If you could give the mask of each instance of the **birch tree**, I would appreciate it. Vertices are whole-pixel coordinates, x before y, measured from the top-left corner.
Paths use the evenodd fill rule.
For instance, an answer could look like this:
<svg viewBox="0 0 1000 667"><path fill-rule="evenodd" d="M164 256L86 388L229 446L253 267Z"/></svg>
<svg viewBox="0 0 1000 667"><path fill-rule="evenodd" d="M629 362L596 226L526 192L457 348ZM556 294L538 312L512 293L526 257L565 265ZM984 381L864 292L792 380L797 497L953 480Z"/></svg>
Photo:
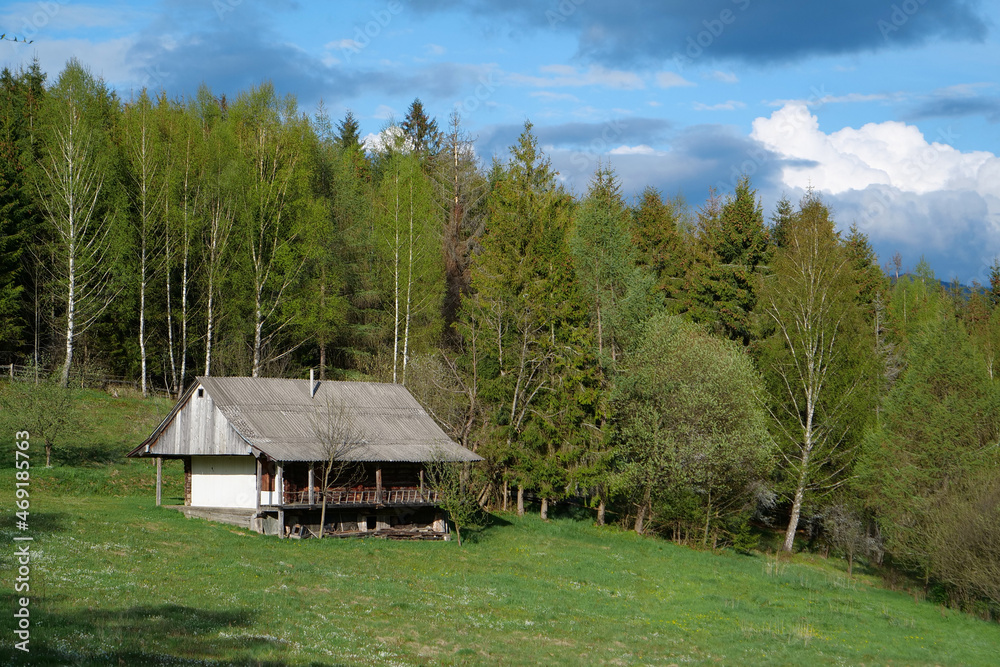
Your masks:
<svg viewBox="0 0 1000 667"><path fill-rule="evenodd" d="M238 211L244 242L244 261L247 267L252 289L252 320L253 334L251 376L259 377L264 363L288 353L270 354L269 348L277 335L286 328L292 317L285 304L303 264L298 247L299 227L305 214L301 206L307 194L305 135L309 130L307 121L299 117L293 98L278 99L271 84L265 84L240 96L230 112L242 162L242 185Z"/></svg>
<svg viewBox="0 0 1000 667"><path fill-rule="evenodd" d="M422 171L417 157L398 143L380 158L382 177L379 200L378 237L380 254L386 267L383 282L391 314L392 360L392 381L405 384L410 357L414 349L436 342L440 320L440 307L443 290L443 275L440 259L441 246L437 214L434 207L430 183Z"/></svg>
<svg viewBox="0 0 1000 667"><path fill-rule="evenodd" d="M163 199L164 231L165 295L168 352L170 367L170 386L177 396L183 394L186 381L189 350L189 335L192 313L192 279L195 273L194 250L203 220L202 194L204 170L204 152L202 136L197 127L194 109L184 109L161 98L158 106L162 130L169 153L166 160L168 190ZM175 297L172 277L179 271L179 294ZM174 303L179 303L179 313L175 318Z"/></svg>
<svg viewBox="0 0 1000 667"><path fill-rule="evenodd" d="M300 288L295 292L293 308L298 314L298 329L304 338L315 343L319 351L319 380L326 379L328 349L345 327L348 304L343 294L346 288L344 258L341 249L345 240L338 231L336 215L331 200L336 194L334 185L336 169L337 150L333 142L332 129L321 102L316 120L317 136L310 146L313 154L313 186L317 195L314 222L303 230L303 253L305 260Z"/></svg>
<svg viewBox="0 0 1000 667"><path fill-rule="evenodd" d="M165 178L161 143L155 122L153 103L144 88L136 100L125 108L124 152L131 182L129 190L132 202L129 212L134 236L139 305L138 343L140 354L140 384L143 397L148 396L147 341L147 294L152 278L164 263L157 250L162 237L162 203L165 199Z"/></svg>
<svg viewBox="0 0 1000 667"><path fill-rule="evenodd" d="M762 280L761 299L763 313L773 327L773 336L764 344L763 365L768 379L774 431L782 453L781 465L792 507L782 549L790 553L804 503L815 495L827 492L842 484L852 459L856 432L863 430L864 423L852 407L867 385L873 365L861 361L872 357L874 349L857 341L864 331L848 256L839 241L825 205L812 195L807 195L794 218L784 229L783 245L773 258L772 275Z"/></svg>
<svg viewBox="0 0 1000 667"><path fill-rule="evenodd" d="M231 262L231 239L234 225L237 178L233 159L234 143L228 124L218 121L219 108L206 87L199 91L197 109L202 127L203 145L206 153L200 167L197 202L190 202L202 220L202 264L205 286L205 342L204 375L209 377L212 371L213 349L217 326L218 301L221 296L221 284Z"/></svg>
<svg viewBox="0 0 1000 667"><path fill-rule="evenodd" d="M62 329L65 339L65 355L60 378L61 386L67 386L72 365L75 339L89 328L110 304L112 297L111 282L114 266L111 238L113 216L104 206L103 195L111 180L101 106L107 104L109 94L101 81L96 79L75 60L71 60L47 96L44 109L45 131L41 136L43 158L38 166L37 190L51 234L56 283L62 291L60 304L63 308Z"/></svg>

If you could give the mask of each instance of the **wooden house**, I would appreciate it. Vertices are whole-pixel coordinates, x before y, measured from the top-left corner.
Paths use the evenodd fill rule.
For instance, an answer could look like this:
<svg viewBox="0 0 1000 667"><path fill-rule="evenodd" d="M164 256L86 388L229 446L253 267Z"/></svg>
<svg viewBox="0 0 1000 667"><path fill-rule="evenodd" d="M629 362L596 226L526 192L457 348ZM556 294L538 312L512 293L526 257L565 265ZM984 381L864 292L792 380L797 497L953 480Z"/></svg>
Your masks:
<svg viewBox="0 0 1000 667"><path fill-rule="evenodd" d="M482 458L451 440L401 384L236 377L198 377L154 432L128 456L157 458L157 505L162 497L162 459L182 459L186 476L184 506L177 508L188 514L251 527L261 533L283 536L316 535L348 535L375 532L400 536L443 537L447 531L446 520L424 475L429 462L474 462Z"/></svg>

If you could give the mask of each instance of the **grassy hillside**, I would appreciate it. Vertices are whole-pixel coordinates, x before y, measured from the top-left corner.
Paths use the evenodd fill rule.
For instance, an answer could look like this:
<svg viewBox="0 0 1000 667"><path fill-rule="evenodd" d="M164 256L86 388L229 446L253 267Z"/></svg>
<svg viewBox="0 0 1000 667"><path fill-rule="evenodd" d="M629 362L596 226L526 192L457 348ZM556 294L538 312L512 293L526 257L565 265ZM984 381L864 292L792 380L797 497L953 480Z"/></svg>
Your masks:
<svg viewBox="0 0 1000 667"><path fill-rule="evenodd" d="M153 506L148 462L85 469L33 469L31 531L34 536L31 582L32 636L30 662L12 648L10 614L0 655L4 664L91 665L582 664L846 664L995 665L1000 627L877 587L870 577L846 578L842 563L800 556L791 564L768 557L702 553L565 516L549 522L505 516L461 549L454 543L335 540L280 541ZM12 544L13 470L0 471L3 542ZM1 569L10 606L14 566L10 549L4 549ZM171 469L171 494L179 491L179 471ZM137 496L130 491L139 479L148 480Z"/></svg>
<svg viewBox="0 0 1000 667"><path fill-rule="evenodd" d="M102 391L90 389L72 389L67 423L57 431L53 451L53 464L77 466L122 462L125 453L140 443L164 417L174 402L163 398L114 397ZM44 420L47 396L32 397L30 384L4 382L0 383L0 468L13 467L12 440L15 431L25 430L36 431L36 422ZM43 440L40 433L33 432L33 440L39 456L43 455Z"/></svg>
<svg viewBox="0 0 1000 667"><path fill-rule="evenodd" d="M504 516L461 549L454 543L406 543L348 540L282 541L184 516L153 505L153 468L150 461L123 461L122 456L151 430L169 408L169 402L113 398L99 392L78 393L79 420L57 449L56 468L38 468L42 442L32 439L30 531L14 531L13 414L0 412L0 538L9 546L15 533L34 535L31 577L31 654L12 650L13 617L7 614L0 665L254 665L287 666L419 664L841 664L992 665L1000 642L1000 627L883 589L870 576L845 577L843 562L800 555L790 564L764 556L702 553L610 528L596 529L587 518L560 517L550 522ZM10 547L0 552L0 575L9 610L14 608L15 561ZM183 491L181 468L177 462L166 465L165 502L176 502Z"/></svg>

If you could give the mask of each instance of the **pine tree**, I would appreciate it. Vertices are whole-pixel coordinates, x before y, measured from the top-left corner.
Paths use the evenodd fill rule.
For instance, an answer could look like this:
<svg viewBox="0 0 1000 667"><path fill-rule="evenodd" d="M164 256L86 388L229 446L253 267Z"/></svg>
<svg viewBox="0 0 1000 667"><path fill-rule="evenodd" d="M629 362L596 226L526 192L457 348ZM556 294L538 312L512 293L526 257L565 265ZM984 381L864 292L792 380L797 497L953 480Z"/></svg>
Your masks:
<svg viewBox="0 0 1000 667"><path fill-rule="evenodd" d="M419 98L415 98L409 107L405 118L400 127L405 135L410 141L412 148L422 160L436 157L440 151L443 138L435 119L428 117Z"/></svg>
<svg viewBox="0 0 1000 667"><path fill-rule="evenodd" d="M5 67L0 76L0 349L11 350L20 347L25 326L24 315L24 289L26 280L23 265L25 242L36 221L27 190L25 158L31 157L25 150L30 116L28 95L30 91L28 73L23 71L16 77Z"/></svg>
<svg viewBox="0 0 1000 667"><path fill-rule="evenodd" d="M507 165L494 167L494 185L488 201L489 216L481 251L472 268L472 284L477 297L462 302L466 318L482 331L483 362L490 370L480 376L479 384L494 416L490 423L494 436L483 451L503 478L494 483L514 482L519 488L519 510L523 512L523 490L534 485L545 499L561 491L566 469L554 465L560 439L552 437L553 421L547 418L551 404L541 405L543 399L559 393L557 386L565 380L563 360L579 351L564 338L568 332L561 326L579 300L573 292L572 268L566 243L566 220L564 198L558 188L548 159L540 152L530 123L526 123Z"/></svg>
<svg viewBox="0 0 1000 667"><path fill-rule="evenodd" d="M686 205L681 197L665 202L658 190L648 186L641 195L638 203L632 210L632 234L638 255L638 264L647 268L655 279L655 289L661 303L672 310L678 310L677 300L682 296L684 278L691 255L686 247L687 243L686 232L682 227Z"/></svg>
<svg viewBox="0 0 1000 667"><path fill-rule="evenodd" d="M763 221L763 212L755 190L751 188L749 178L744 176L738 183L734 194L721 203L713 198L700 214L698 238L702 254L692 265L688 272L682 309L696 322L704 323L720 334L747 345L755 337L752 313L757 304L757 290L759 267L766 262L769 240Z"/></svg>
<svg viewBox="0 0 1000 667"><path fill-rule="evenodd" d="M597 344L597 358L604 367L612 370L622 351L635 337L642 320L649 315L649 296L652 286L637 266L637 255L629 230L628 210L622 198L620 182L610 167L598 166L586 198L577 213L570 242L577 282L582 295L588 300Z"/></svg>
<svg viewBox="0 0 1000 667"><path fill-rule="evenodd" d="M983 472L996 469L996 443L1000 437L1000 422L997 418L1000 398L980 356L971 345L963 326L948 315L943 313L926 321L914 334L907 354L908 368L886 399L882 423L868 438L858 468L857 490L877 517L890 550L897 562L913 568L929 579L934 573L934 507L951 489Z"/></svg>
<svg viewBox="0 0 1000 667"><path fill-rule="evenodd" d="M360 127L358 121L350 110L346 114L344 119L337 126L337 143L342 150L350 150L363 152L363 143L360 136Z"/></svg>

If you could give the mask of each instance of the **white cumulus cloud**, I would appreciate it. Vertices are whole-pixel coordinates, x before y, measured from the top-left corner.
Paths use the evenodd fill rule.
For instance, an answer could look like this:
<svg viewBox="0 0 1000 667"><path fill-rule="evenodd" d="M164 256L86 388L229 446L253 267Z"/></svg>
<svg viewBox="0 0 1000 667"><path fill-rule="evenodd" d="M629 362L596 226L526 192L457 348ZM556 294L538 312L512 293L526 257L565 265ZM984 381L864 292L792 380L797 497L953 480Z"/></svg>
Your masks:
<svg viewBox="0 0 1000 667"><path fill-rule="evenodd" d="M1000 158L987 151L962 152L944 141L929 140L916 126L894 121L866 124L859 128L847 127L827 134L819 129L818 118L811 113L805 102L789 102L769 116L755 119L751 137L782 160L780 175L783 187L799 191L811 187L824 194L842 227L855 223L870 236L884 259L895 250L903 250L905 262L911 267L921 255L926 255L941 279L983 280L984 269L1000 251Z"/></svg>
<svg viewBox="0 0 1000 667"><path fill-rule="evenodd" d="M798 162L783 168L783 181L791 187L805 188L809 185L833 193L862 189L874 184L889 185L902 191L921 194L942 190L976 190L980 186L982 169L997 161L997 156L985 151L962 152L946 143L927 140L917 127L894 121L867 124L857 129L848 127L829 134L820 131L818 120L801 101L786 104L767 118L757 118L753 123L752 137L774 152Z"/></svg>

